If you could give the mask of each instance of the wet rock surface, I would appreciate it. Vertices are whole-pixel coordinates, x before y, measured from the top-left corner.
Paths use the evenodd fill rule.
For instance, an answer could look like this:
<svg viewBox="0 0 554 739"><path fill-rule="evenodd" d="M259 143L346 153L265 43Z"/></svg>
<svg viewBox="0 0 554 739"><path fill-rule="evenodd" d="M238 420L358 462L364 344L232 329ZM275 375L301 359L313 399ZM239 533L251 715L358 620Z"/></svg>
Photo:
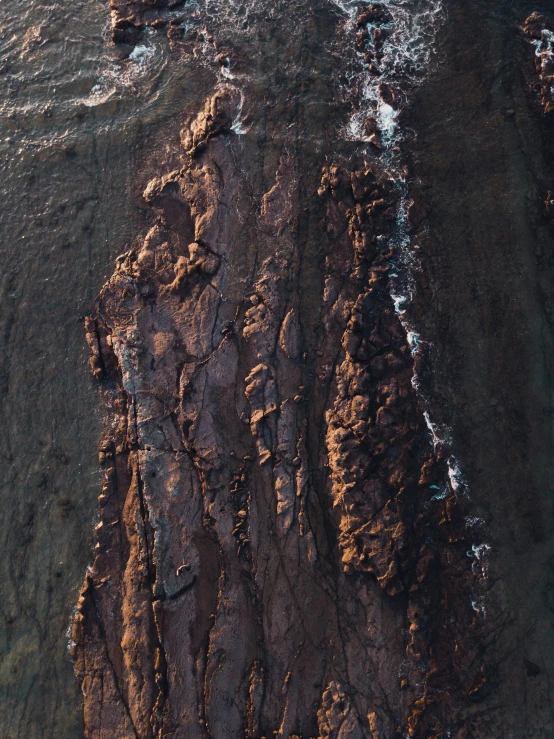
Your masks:
<svg viewBox="0 0 554 739"><path fill-rule="evenodd" d="M273 163L254 197L248 162L262 110L251 87L240 89L233 78L222 81L183 123L178 168L145 181L142 194L151 227L130 251L122 255L87 324L93 374L103 382L108 417L101 455L106 466L95 560L85 580L72 633L72 652L83 691L86 735L189 736L426 736L463 727L473 714L468 696L487 682L478 651L482 624L471 598L480 600L485 578L466 553L475 541L466 521L468 504L449 475L449 451L434 435L418 391L417 366L423 361L396 307L390 273L400 272L401 248L394 245L406 190L394 180L403 159L382 156L379 120L370 125L369 147L341 142L339 110L334 145L327 155L307 142L329 128L328 120L313 119L308 141L300 133L299 110L287 118L291 91L275 97L269 125L275 136ZM321 15L331 33L347 44L355 66L368 27L393 23L383 5L361 6L352 28L329 10ZM406 73L400 70L393 81L377 81L378 100L396 116ZM384 60L383 34L371 32L377 60ZM296 55L294 36L286 45ZM221 43L214 29L213 49ZM186 59L187 46L175 48Z"/></svg>
<svg viewBox="0 0 554 739"><path fill-rule="evenodd" d="M534 12L528 17L523 25L523 31L535 49L535 69L537 80L532 86L540 99L545 114L552 112L554 108L554 52L552 45L554 38L554 33L552 25L546 17L538 12Z"/></svg>
<svg viewBox="0 0 554 739"><path fill-rule="evenodd" d="M171 69L182 69L188 86L164 121L146 122L121 198L134 204L132 230L84 321L91 374L101 391L102 429L98 458L103 478L94 525L95 544L72 620L70 650L82 696L83 724L16 724L5 718L6 736L155 737L345 739L548 737L554 731L550 696L552 553L550 463L551 249L554 223L548 8L426 3L417 16L398 3L314 4L288 1L267 6L112 2L110 32L122 55L139 58L151 34L159 33ZM62 690L47 688L44 701L56 703ZM73 503L69 498L59 509L69 518Z"/></svg>

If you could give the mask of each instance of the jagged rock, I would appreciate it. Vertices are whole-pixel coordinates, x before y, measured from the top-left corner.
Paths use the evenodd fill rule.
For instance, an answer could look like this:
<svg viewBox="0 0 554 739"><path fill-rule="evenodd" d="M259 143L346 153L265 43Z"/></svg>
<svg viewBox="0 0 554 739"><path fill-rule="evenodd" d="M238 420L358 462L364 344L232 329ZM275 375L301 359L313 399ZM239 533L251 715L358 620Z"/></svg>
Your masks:
<svg viewBox="0 0 554 739"><path fill-rule="evenodd" d="M300 328L296 312L292 308L284 318L281 328L279 338L279 345L284 353L290 360L297 360L301 350L301 345Z"/></svg>
<svg viewBox="0 0 554 739"><path fill-rule="evenodd" d="M322 697L321 706L318 712L319 735L318 739L360 739L364 737L357 712L350 699L344 692L336 681L332 681L324 692Z"/></svg>
<svg viewBox="0 0 554 739"><path fill-rule="evenodd" d="M536 11L535 11L524 21L523 28L525 33L535 40L541 40L543 33L548 27L548 22L544 15Z"/></svg>
<svg viewBox="0 0 554 739"><path fill-rule="evenodd" d="M554 50L553 46L554 34L554 26L545 16L535 11L528 17L523 25L523 31L532 42L535 47L535 66L537 78L537 88L544 114L554 111Z"/></svg>
<svg viewBox="0 0 554 739"><path fill-rule="evenodd" d="M187 154L193 155L204 148L211 137L230 133L234 122L240 110L241 102L241 96L239 90L228 85L217 90L206 102L204 108L183 131L182 138L182 143Z"/></svg>
<svg viewBox="0 0 554 739"><path fill-rule="evenodd" d="M158 29L168 24L163 14L184 4L186 0L139 0L110 0L110 11L113 43L135 45L142 37L142 33L147 26Z"/></svg>
<svg viewBox="0 0 554 739"><path fill-rule="evenodd" d="M94 562L88 571L73 629L75 667L83 690L87 737L180 735L195 739L241 735L365 739L382 739L450 730L450 718L473 689L478 655L456 647L459 624L474 624L471 596L481 597L482 572L466 554L472 542L444 454L436 447L417 388L420 356L395 306L392 280L400 259L397 233L405 200L399 171L387 171L379 154L383 146L376 118L367 116L363 156L355 147L324 157L314 150L305 169L296 115L280 107L281 123L263 120L244 76L228 60L247 64L246 55L223 54L208 30L195 33L219 79L181 130L181 152L171 152L171 166L150 168L142 179L142 207L151 228L119 258L87 324L93 371L103 382L107 442L101 451L104 477ZM353 58L378 75L394 16L381 4L362 6L351 42ZM257 154L236 133L244 99L253 107L252 126L278 126L279 132L258 172ZM127 7L128 34L164 19L159 9ZM374 83L383 101L398 107L397 81ZM445 602L453 603L457 618L442 610ZM185 42L171 51L186 55Z"/></svg>
<svg viewBox="0 0 554 739"><path fill-rule="evenodd" d="M175 3L155 0L68 4L61 13L35 0L12 0L1 37L6 46L0 70L7 87L1 144L5 155L0 380L3 426L1 736L174 739L352 736L366 739L548 737L554 732L549 687L551 673L552 445L552 181L551 81L551 15L546 3L525 24L522 3L414 0L376 4L296 0ZM83 702L67 661L65 631L82 576L71 646ZM82 372L82 311L96 386ZM102 13L112 13L113 44L102 44ZM93 436L100 436L97 470Z"/></svg>

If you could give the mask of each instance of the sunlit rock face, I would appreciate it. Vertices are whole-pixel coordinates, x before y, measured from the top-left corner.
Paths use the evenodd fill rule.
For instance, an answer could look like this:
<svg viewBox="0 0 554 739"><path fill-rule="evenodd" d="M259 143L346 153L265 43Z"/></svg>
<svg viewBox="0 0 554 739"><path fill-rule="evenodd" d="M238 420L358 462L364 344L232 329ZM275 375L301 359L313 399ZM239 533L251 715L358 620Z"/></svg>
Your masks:
<svg viewBox="0 0 554 739"><path fill-rule="evenodd" d="M440 65L435 49L446 20L445 7L430 1L416 11L407 3L294 5L251 8L231 4L220 14L209 3L176 20L167 4L146 8L125 3L112 10L113 40L133 46L153 27L167 32L176 65L211 64L216 70L212 91L176 120L181 140L172 153L172 169L146 162L142 196L148 227L121 257L86 323L93 374L102 382L106 417L101 456L105 475L94 563L87 573L72 631L72 653L83 690L86 736L182 736L391 737L490 736L490 725L510 731L514 721L493 703L503 689L487 652L490 629L499 614L498 604L489 605L492 533L466 479L433 377L442 370L421 310L420 286L434 270L425 249L431 203L417 190L413 159L419 142L408 124L420 89ZM536 75L543 111L549 113L549 37L546 20L535 14L522 27L537 49ZM319 96L310 91L324 79L327 90Z"/></svg>
<svg viewBox="0 0 554 739"><path fill-rule="evenodd" d="M554 736L548 683L553 670L551 602L553 541L551 493L551 262L554 216L552 161L553 19L546 9L435 0L364 3L347 0L136 2L115 0L105 9L107 66L83 102L103 124L123 108L136 124L121 145L129 154L105 234L116 263L94 267L98 289L88 297L84 322L92 384L100 391L99 500L86 519L93 552L67 528L84 576L80 594L66 586L77 607L67 610L69 650L83 703L72 697L82 723L28 723L24 736L84 736L88 739L232 738L339 739L525 739ZM43 688L46 703L59 703L60 687ZM6 736L22 735L13 719L6 719ZM34 34L25 43L35 49L43 36Z"/></svg>

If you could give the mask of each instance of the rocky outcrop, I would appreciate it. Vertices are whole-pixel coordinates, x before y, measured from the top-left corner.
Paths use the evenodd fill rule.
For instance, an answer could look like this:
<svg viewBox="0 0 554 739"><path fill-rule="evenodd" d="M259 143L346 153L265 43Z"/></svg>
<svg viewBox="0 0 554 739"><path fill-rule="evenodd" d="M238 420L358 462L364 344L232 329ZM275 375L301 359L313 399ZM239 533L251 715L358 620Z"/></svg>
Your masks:
<svg viewBox="0 0 554 739"><path fill-rule="evenodd" d="M447 648L450 619L441 619L440 604L451 598L461 613L470 611L468 589L473 587L462 513L447 480L446 461L434 447L413 387L414 357L390 295L389 275L395 252L380 245L395 218L397 204L393 182L369 169L324 168L319 194L326 204L330 250L325 262L323 330L315 368L329 389L323 395L303 381L304 347L301 304L291 288L298 262L295 210L300 175L289 152L282 155L272 187L262 196L258 221L259 252L250 291L235 293L230 269L243 245L229 238L233 224L225 203L241 199L241 184L232 133L211 110L235 96L226 89L217 91L183 133L183 167L150 181L142 196L153 212L153 224L145 238L120 258L87 323L92 372L103 382L107 420L100 455L105 471L95 562L86 576L73 629L73 653L84 696L87 736L227 735L238 731L309 735L316 717L321 737L381 736L384 727L403 722L411 736L424 736L420 727L447 721L452 702L469 679L462 650L454 667ZM339 588L345 598L371 599L373 577L387 600L378 607L400 611L409 627L405 645L412 666L405 666L404 683L414 686L414 706L405 716L377 707L374 685L354 701L368 670L380 669L370 635L348 636L345 627L357 629L356 620L320 610ZM371 662L353 656L342 687L333 679L319 694L321 708L312 711L320 683L305 685L307 664L319 675L333 674L326 665L343 661L332 633L354 646L361 640ZM328 460L331 508L322 511L313 490L309 458L316 452ZM307 401L328 394L324 447L309 445ZM341 565L333 575L321 524L325 520L337 526ZM419 695L416 686L426 673L442 683L440 698L431 688ZM309 644L312 621L319 619L320 640Z"/></svg>
<svg viewBox="0 0 554 739"><path fill-rule="evenodd" d="M546 115L554 110L554 28L551 22L542 14L535 12L528 17L523 25L523 32L535 48L535 65L536 79L533 84L542 106L543 111Z"/></svg>
<svg viewBox="0 0 554 739"><path fill-rule="evenodd" d="M136 44L141 38L144 30L149 27L158 28L167 26L171 19L176 24L180 23L178 17L171 18L171 11L178 10L185 4L186 0L110 0L110 11L112 34L112 40L118 44Z"/></svg>
<svg viewBox="0 0 554 739"><path fill-rule="evenodd" d="M544 2L521 30L533 6L494 0L406 0L356 5L342 0L196 0L185 3L116 2L111 9L115 44L103 41L109 3L69 4L14 0L5 9L2 79L7 87L0 145L5 155L0 373L3 474L0 647L0 737L121 737L445 739L547 739L554 734L552 703L554 555L552 476L552 408L554 221L554 121L549 110L551 16ZM73 666L66 659L71 618Z"/></svg>
<svg viewBox="0 0 554 739"><path fill-rule="evenodd" d="M405 664L407 686L425 663L424 693L415 699L405 727L410 736L426 736L430 728L452 726L452 707L474 682L476 644L460 644L457 659L451 662L447 645L454 636L441 608L447 603L468 624L476 621L470 605L486 582L474 573L466 554L471 534L467 529L463 501L448 474L447 449L434 442L416 391L415 377L423 361L394 308L389 277L395 261L394 248L380 248L383 235L389 231L396 211L393 183L376 177L370 170L348 173L335 167L324 170L320 193L327 201L328 230L338 239L336 252L328 257L325 297L325 328L329 345L340 337L327 420L326 442L331 486L330 495L339 532L343 571L371 573L390 599L405 593L405 615L408 626L406 652L414 661L411 667ZM353 259L347 259L341 248L341 216L349 221L344 241L351 242ZM343 264L352 264L345 281ZM440 697L433 686L442 685ZM478 627L472 637L477 640Z"/></svg>
<svg viewBox="0 0 554 739"><path fill-rule="evenodd" d="M425 205L411 199L402 147L384 145L376 116L366 116L364 145L331 142L324 156L300 135L301 118L285 92L280 123L267 113L266 126L279 133L259 175L260 149L252 157L237 125L248 90L227 76L186 116L169 172L157 171L141 190L148 228L119 259L86 324L93 374L102 384L106 417L100 457L104 472L94 563L87 573L73 627L73 655L84 698L86 737L266 737L386 739L481 735L481 713L491 682L491 669L484 656L488 545L479 538L447 439L436 431L424 390L430 359L419 336L410 329L395 288L413 278L406 269L405 241L425 219ZM383 4L362 5L348 36L352 58L374 86L376 111L384 105L397 122L404 114L401 75L386 76L387 40L395 34L394 16ZM250 99L252 126L259 126L260 106ZM326 119L313 124L328 132Z"/></svg>
<svg viewBox="0 0 554 739"><path fill-rule="evenodd" d="M372 74L379 75L381 71L380 66L384 55L383 51L384 41L390 30L390 25L393 20L391 13L384 4L374 3L373 4L361 6L355 22L356 30L356 46L363 54L364 61Z"/></svg>
<svg viewBox="0 0 554 739"><path fill-rule="evenodd" d="M257 737L263 696L277 717L283 709L279 695L291 693L291 706L279 720L284 727L298 722L298 692L305 691L291 661L306 639L289 635L306 630L306 618L296 612L294 584L303 581L316 564L317 554L306 506L309 484L300 366L301 335L298 317L288 295L288 277L295 246L290 205L298 181L290 157L284 155L273 185L261 201L260 234L266 253L247 301L234 290L229 265L236 261L241 242L231 247L226 203L241 197L236 165L229 149L233 135L220 112L232 95L226 88L218 90L184 132L183 167L148 183L143 196L154 212L154 224L141 243L118 260L116 271L99 296L95 316L86 321L93 373L103 381L108 420L100 458L105 468L95 563L86 576L73 629L73 652L84 695L87 736L158 736L174 730L184 736L225 735L248 724L251 735ZM314 603L315 571L302 595ZM223 707L240 694L235 711ZM277 596L280 604L276 610L267 607ZM281 594L267 589L268 577Z"/></svg>

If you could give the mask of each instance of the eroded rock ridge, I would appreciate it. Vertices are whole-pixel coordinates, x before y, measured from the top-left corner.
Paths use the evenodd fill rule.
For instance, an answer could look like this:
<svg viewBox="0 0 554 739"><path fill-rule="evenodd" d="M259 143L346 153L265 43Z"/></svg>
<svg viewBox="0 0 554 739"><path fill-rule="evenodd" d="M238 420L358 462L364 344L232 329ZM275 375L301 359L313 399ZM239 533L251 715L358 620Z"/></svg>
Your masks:
<svg viewBox="0 0 554 739"><path fill-rule="evenodd" d="M152 176L141 193L150 228L119 259L86 324L93 374L101 382L106 416L99 457L104 470L94 563L86 574L74 623L72 653L84 696L86 737L318 737L384 739L483 736L479 702L486 698L489 677L481 655L483 568L478 557L467 555L474 543L467 523L468 501L449 473L449 451L433 434L417 387L424 363L395 305L391 280L402 266L396 236L406 207L404 190L385 156L379 122L368 115L363 145L340 142L340 104L334 121L314 118L318 131L337 136L325 151L301 133L304 108L287 91L272 101L282 119L267 118L276 140L255 198L240 120L246 92L227 75L183 122L178 168ZM393 15L383 4L363 5L350 26L327 6L322 12L326 24L349 36L353 59L377 80L382 103L399 108L400 91L379 78ZM114 26L139 27L145 9L136 3L113 6ZM246 101L253 126L260 108L252 97Z"/></svg>

